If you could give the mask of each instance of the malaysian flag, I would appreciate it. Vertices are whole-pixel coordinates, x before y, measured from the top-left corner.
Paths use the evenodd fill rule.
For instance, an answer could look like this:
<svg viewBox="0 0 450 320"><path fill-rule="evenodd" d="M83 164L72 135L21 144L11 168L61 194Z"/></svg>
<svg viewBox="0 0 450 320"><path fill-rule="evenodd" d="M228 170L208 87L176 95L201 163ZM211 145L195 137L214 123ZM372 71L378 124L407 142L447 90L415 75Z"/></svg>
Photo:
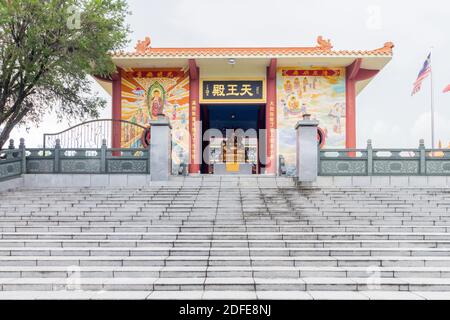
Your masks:
<svg viewBox="0 0 450 320"><path fill-rule="evenodd" d="M450 92L450 84L448 85L444 88L443 93L445 93Z"/></svg>
<svg viewBox="0 0 450 320"><path fill-rule="evenodd" d="M422 81L431 73L431 53L429 53L426 60L423 65L422 69L421 69L415 82L414 81L414 85L413 90L411 95L413 95L418 92L421 88Z"/></svg>

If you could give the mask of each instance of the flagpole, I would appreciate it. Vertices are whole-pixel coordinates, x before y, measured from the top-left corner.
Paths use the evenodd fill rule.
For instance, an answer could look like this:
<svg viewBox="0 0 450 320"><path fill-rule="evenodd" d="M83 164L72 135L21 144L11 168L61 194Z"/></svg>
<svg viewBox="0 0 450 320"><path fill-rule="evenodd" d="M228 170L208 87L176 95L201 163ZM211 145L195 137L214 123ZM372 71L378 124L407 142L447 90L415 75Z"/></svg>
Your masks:
<svg viewBox="0 0 450 320"><path fill-rule="evenodd" d="M431 93L431 145L433 150L435 147L434 127L434 96L433 77L433 66L432 62L433 52L433 47L431 47L430 50L430 73Z"/></svg>

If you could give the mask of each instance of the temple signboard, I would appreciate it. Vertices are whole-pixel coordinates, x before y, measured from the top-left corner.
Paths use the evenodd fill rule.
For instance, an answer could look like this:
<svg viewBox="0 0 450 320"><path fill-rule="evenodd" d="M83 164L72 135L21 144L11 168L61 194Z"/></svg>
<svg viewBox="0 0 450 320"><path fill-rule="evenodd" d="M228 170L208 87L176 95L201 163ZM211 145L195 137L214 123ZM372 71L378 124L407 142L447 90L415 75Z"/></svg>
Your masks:
<svg viewBox="0 0 450 320"><path fill-rule="evenodd" d="M265 103L266 98L265 93L265 87L264 80L201 80L201 103L234 103L238 102L249 103Z"/></svg>

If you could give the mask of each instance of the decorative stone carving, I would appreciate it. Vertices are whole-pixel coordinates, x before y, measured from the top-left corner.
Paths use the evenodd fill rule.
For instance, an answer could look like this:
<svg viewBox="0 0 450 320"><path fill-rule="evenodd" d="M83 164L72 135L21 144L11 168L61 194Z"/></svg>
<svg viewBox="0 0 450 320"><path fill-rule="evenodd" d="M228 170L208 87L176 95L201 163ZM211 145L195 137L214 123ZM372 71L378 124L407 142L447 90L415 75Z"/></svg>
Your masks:
<svg viewBox="0 0 450 320"><path fill-rule="evenodd" d="M150 44L151 44L151 40L150 37L146 36L144 40L138 40L138 41L135 47L136 53L144 54L149 50L151 49Z"/></svg>
<svg viewBox="0 0 450 320"><path fill-rule="evenodd" d="M62 159L61 162L61 172L64 173L99 173L100 171L100 160L98 159L87 159L79 160L73 159L75 160Z"/></svg>
<svg viewBox="0 0 450 320"><path fill-rule="evenodd" d="M16 162L12 162L1 164L0 165L0 178L4 178L22 174L21 173L21 165L20 161Z"/></svg>
<svg viewBox="0 0 450 320"><path fill-rule="evenodd" d="M333 47L330 40L329 39L325 40L320 34L317 39L317 48L321 49L322 50L331 50Z"/></svg>
<svg viewBox="0 0 450 320"><path fill-rule="evenodd" d="M381 174L385 175L398 174L411 174L415 175L419 173L419 161L415 160L374 160L374 174Z"/></svg>
<svg viewBox="0 0 450 320"><path fill-rule="evenodd" d="M36 159L34 160L28 159L27 162L27 172L30 173L52 173L54 168L54 163L52 159L44 159L40 160Z"/></svg>
<svg viewBox="0 0 450 320"><path fill-rule="evenodd" d="M394 49L394 44L391 42L386 42L383 47L373 50L373 52L384 53L388 53L392 52L393 47Z"/></svg>
<svg viewBox="0 0 450 320"><path fill-rule="evenodd" d="M426 165L426 173L432 175L446 175L450 174L450 159L449 161L435 160L427 160Z"/></svg>
<svg viewBox="0 0 450 320"><path fill-rule="evenodd" d="M320 163L320 171L321 175L344 175L342 174L351 175L365 175L367 171L366 161L364 160L347 161L343 160L324 160L322 159Z"/></svg>
<svg viewBox="0 0 450 320"><path fill-rule="evenodd" d="M110 173L146 173L147 171L147 160L127 160L111 159L107 161L107 172Z"/></svg>

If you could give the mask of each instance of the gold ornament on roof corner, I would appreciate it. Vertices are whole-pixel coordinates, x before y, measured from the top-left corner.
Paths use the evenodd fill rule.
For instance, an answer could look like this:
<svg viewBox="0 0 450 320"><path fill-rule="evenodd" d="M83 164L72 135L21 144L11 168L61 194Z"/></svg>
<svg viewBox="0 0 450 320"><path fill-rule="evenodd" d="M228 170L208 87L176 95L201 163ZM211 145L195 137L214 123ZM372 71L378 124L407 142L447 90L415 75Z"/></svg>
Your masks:
<svg viewBox="0 0 450 320"><path fill-rule="evenodd" d="M325 40L321 35L317 37L317 47L323 50L331 50L333 47L331 43L330 39Z"/></svg>
<svg viewBox="0 0 450 320"><path fill-rule="evenodd" d="M136 52L141 54L145 53L149 50L151 49L151 41L150 37L146 36L144 40L138 40L136 45L135 48Z"/></svg>

